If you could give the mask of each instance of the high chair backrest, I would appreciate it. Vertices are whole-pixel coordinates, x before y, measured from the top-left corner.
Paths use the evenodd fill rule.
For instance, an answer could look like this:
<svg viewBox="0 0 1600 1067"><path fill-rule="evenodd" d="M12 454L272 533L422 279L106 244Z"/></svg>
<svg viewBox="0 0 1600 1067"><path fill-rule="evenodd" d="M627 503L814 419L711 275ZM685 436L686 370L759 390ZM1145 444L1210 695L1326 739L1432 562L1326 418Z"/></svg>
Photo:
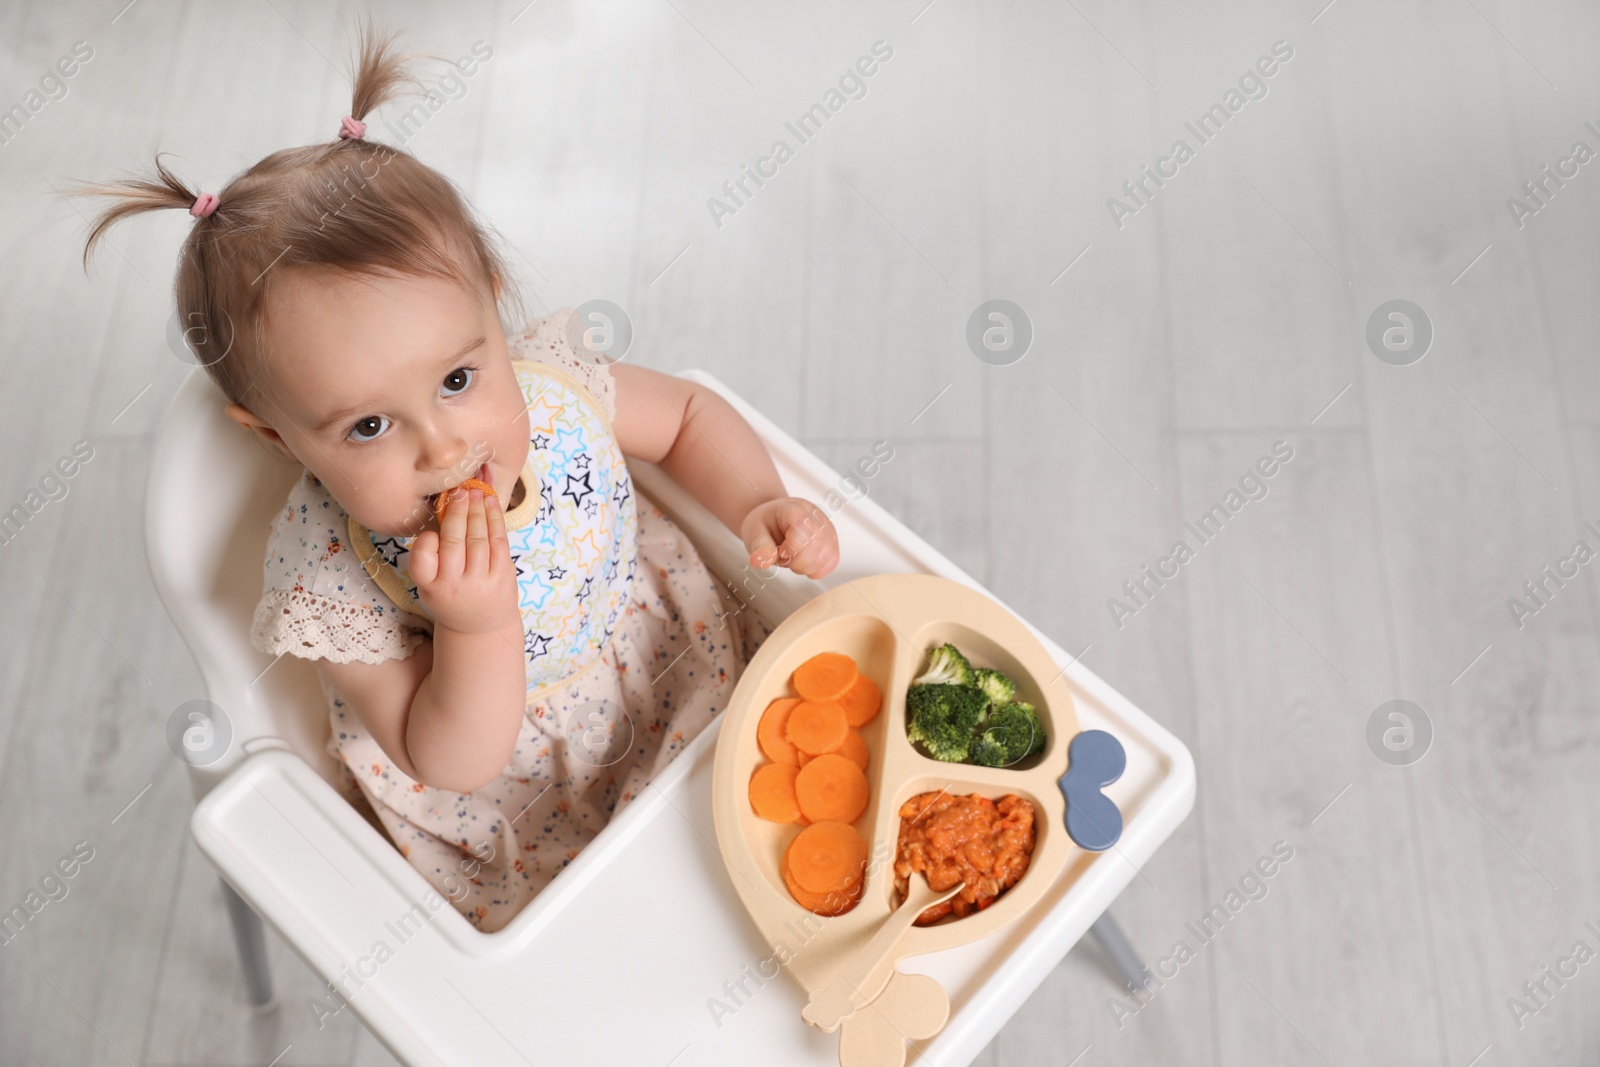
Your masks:
<svg viewBox="0 0 1600 1067"><path fill-rule="evenodd" d="M202 369L196 368L182 385L158 428L144 500L146 557L159 597L200 667L208 698L221 712L232 735L225 754L210 765L188 765L195 796L199 798L251 751L277 737L338 787L338 764L323 748L329 732L326 698L311 662L289 654L274 661L251 646L248 637L253 611L262 591L263 561L269 524L304 468L272 454L252 433L225 416L226 398Z"/></svg>

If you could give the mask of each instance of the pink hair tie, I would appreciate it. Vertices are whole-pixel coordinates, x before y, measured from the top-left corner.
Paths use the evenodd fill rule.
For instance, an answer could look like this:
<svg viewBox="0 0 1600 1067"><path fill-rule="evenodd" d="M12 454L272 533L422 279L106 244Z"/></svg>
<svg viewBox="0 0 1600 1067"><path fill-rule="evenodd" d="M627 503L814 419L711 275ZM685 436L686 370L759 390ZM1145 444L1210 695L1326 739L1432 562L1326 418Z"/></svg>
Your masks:
<svg viewBox="0 0 1600 1067"><path fill-rule="evenodd" d="M201 193L190 209L190 214L195 217L207 217L215 211L219 203L219 199L215 194L207 193Z"/></svg>
<svg viewBox="0 0 1600 1067"><path fill-rule="evenodd" d="M359 139L363 138L367 128L365 123L350 116L346 116L342 119L339 136L341 139L352 138Z"/></svg>

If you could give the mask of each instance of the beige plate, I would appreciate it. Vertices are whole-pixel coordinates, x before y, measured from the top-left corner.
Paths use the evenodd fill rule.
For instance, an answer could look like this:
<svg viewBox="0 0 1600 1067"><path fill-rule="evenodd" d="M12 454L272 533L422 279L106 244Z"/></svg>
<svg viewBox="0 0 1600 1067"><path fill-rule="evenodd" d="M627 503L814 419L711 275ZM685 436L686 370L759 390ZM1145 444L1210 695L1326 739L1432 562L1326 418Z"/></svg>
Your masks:
<svg viewBox="0 0 1600 1067"><path fill-rule="evenodd" d="M986 910L907 931L894 948L893 961L968 943L992 933L1026 913L1050 887L1077 849L1064 832L1064 799L1055 781L1067 770L1067 746L1079 730L1068 685L1041 644L1020 620L987 596L964 585L931 575L893 574L860 579L821 595L792 614L767 638L749 664L724 713L713 768L713 811L718 844L734 885L759 929L807 993L827 986L894 908L893 863L899 830L899 806L920 792L977 793L996 800L1010 791L1034 803L1035 843L1027 872ZM779 858L802 826L764 821L750 807L747 784L756 766L769 761L757 744L757 722L772 699L794 695L791 673L810 656L825 651L845 653L882 689L881 712L861 730L870 751L868 808L854 824L869 844L869 869L862 899L850 912L832 918L818 915L795 903L780 874ZM1016 681L1019 699L1034 704L1046 734L1046 749L1010 768L991 768L937 761L920 753L905 735L905 693L913 678L926 668L926 651L947 641L957 646L977 666L999 669Z"/></svg>

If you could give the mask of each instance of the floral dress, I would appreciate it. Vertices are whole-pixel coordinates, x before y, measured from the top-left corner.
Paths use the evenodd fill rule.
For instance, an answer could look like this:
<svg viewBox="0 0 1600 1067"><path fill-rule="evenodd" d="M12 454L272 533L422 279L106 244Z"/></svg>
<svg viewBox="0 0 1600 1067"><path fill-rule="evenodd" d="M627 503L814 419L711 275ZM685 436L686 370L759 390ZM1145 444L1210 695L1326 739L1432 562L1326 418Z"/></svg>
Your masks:
<svg viewBox="0 0 1600 1067"><path fill-rule="evenodd" d="M519 582L527 681L525 712L512 758L496 781L468 795L427 786L410 778L390 760L325 678L332 727L326 749L340 760L347 787L358 788L406 859L481 932L499 931L725 707L744 664L768 630L710 574L686 536L635 488L611 428L615 390L609 369L581 358L566 339L564 309L541 319L511 343L512 362L530 412L530 451L505 522ZM252 623L251 643L262 652L344 662L408 657L433 629L408 570L410 539L374 535L348 514L308 470L291 490L269 533L262 592Z"/></svg>

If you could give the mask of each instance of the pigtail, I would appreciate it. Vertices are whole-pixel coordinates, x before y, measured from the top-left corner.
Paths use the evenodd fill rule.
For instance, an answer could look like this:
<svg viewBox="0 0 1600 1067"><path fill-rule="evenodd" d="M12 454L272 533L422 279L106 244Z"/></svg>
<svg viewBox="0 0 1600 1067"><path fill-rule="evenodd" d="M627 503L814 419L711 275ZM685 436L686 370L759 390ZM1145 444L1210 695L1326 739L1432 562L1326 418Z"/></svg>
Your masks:
<svg viewBox="0 0 1600 1067"><path fill-rule="evenodd" d="M109 227L126 217L150 211L176 207L189 210L200 196L165 167L161 160L163 153L158 151L155 160L156 177L130 177L107 183L79 183L68 195L109 197L116 201L100 213L93 225L85 243L82 262L86 274L91 255Z"/></svg>
<svg viewBox="0 0 1600 1067"><path fill-rule="evenodd" d="M426 87L409 69L410 62L417 59L436 59L449 63L445 56L424 52L395 53L392 47L401 34L397 30L380 37L370 21L364 18L360 22L356 54L352 61L352 105L349 113L352 118L362 121L380 105L400 95L400 91L407 85L424 92Z"/></svg>
<svg viewBox="0 0 1600 1067"><path fill-rule="evenodd" d="M382 33L361 13L350 60L351 110L337 129L331 116L324 138L340 132L344 137L275 151L227 181L211 199L172 174L157 151L154 176L137 175L101 184L81 183L66 194L110 197L113 202L92 221L83 254L83 269L110 227L123 218L160 208L180 208L194 215L179 252L173 287L175 311L180 322L214 324L225 354L202 364L228 400L246 405L269 379L266 337L272 296L297 272L336 271L351 275L432 277L451 280L484 295L503 285L502 327L507 309L521 310L521 292L494 229L480 219L450 178L419 161L403 145L370 144L365 139L366 117L413 85L424 97L430 92L409 66L416 59L452 60L432 53L398 51L399 32ZM380 181L368 162L382 167Z"/></svg>

